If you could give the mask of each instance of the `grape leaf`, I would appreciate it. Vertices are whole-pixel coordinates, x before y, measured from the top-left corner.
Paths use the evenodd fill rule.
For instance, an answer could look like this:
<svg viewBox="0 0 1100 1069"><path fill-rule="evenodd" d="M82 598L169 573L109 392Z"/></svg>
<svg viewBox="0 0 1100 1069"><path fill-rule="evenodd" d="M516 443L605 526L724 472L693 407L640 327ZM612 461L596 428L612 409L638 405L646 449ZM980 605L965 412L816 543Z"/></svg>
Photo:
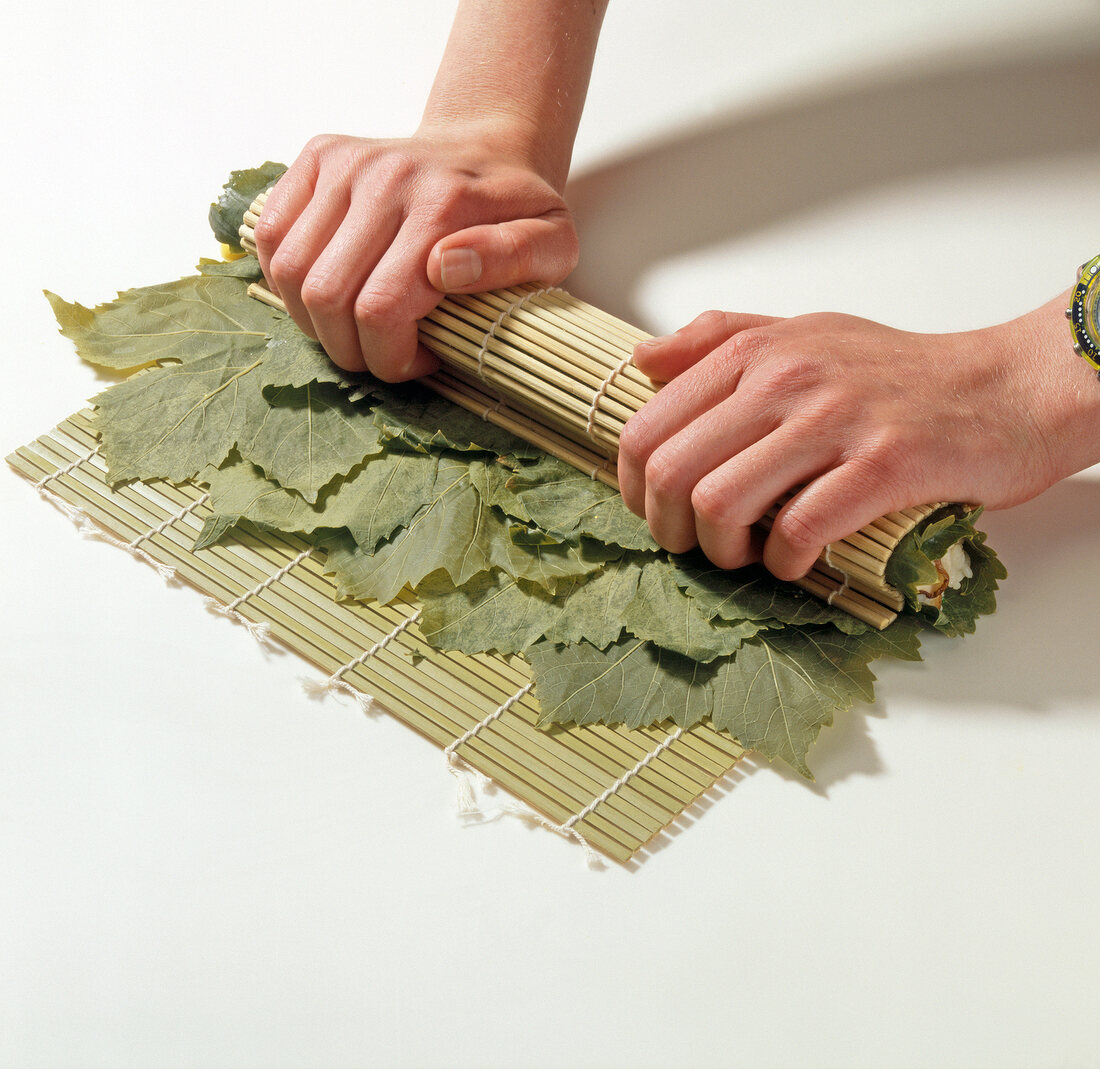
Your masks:
<svg viewBox="0 0 1100 1069"><path fill-rule="evenodd" d="M538 457L542 453L534 446L444 399L418 382L389 386L374 411L384 440L401 442L407 447L422 451L449 449L464 452L485 452L520 457Z"/></svg>
<svg viewBox="0 0 1100 1069"><path fill-rule="evenodd" d="M209 221L217 240L236 250L240 250L239 228L244 214L258 194L272 187L286 170L285 165L268 161L259 167L233 171L217 201L210 206Z"/></svg>
<svg viewBox="0 0 1100 1069"><path fill-rule="evenodd" d="M623 558L610 562L591 577L581 577L559 584L552 593L543 587L517 579L499 570L481 574L459 587L438 571L417 585L416 592L424 608L419 627L431 644L468 653L495 651L506 654L521 653L539 639L571 644L584 639L601 649L617 639L622 631L620 619L623 610L636 593L640 568L636 562Z"/></svg>
<svg viewBox="0 0 1100 1069"><path fill-rule="evenodd" d="M496 493L491 500L506 511L510 511L512 501L518 501L525 517L556 537L566 540L589 537L629 549L655 551L660 548L651 536L644 520L629 511L618 492L554 457L543 456L536 464L520 466L506 484L508 494Z"/></svg>
<svg viewBox="0 0 1100 1069"><path fill-rule="evenodd" d="M262 280L264 275L256 257L246 256L238 259L226 261L201 258L197 266L199 273L203 275L235 278L249 283Z"/></svg>
<svg viewBox="0 0 1100 1069"><path fill-rule="evenodd" d="M497 567L551 589L560 582L594 571L622 550L591 542L578 545L518 546L509 538L507 521L482 501L470 478L470 465L463 460L445 454L439 458L435 483L426 495L402 500L424 502L401 530L371 551L362 542L354 549L338 545L330 556L342 595L388 602L407 584L415 587L424 577L441 568L459 586L481 573ZM353 523L349 525L358 543L359 536Z"/></svg>
<svg viewBox="0 0 1100 1069"><path fill-rule="evenodd" d="M953 637L973 632L978 617L995 611L998 580L1004 579L1007 573L997 556L986 544L986 534L976 529L975 524L983 509L963 510L952 506L933 516L905 536L898 545L887 564L886 580L904 595L908 607L930 621L938 630ZM959 588L945 588L940 607L925 604L919 597L918 587L935 587L941 580L934 562L941 559L957 543L961 544L971 562L972 577L963 579Z"/></svg>
<svg viewBox="0 0 1100 1069"><path fill-rule="evenodd" d="M259 404L247 408L247 424L239 430L236 445L243 456L261 467L268 476L283 486L297 491L309 502L315 502L321 490L338 476L344 475L370 457L382 451L377 427L368 410L348 403L339 390L330 383L311 382L300 388L285 386L270 391L264 399L269 403L265 411Z"/></svg>
<svg viewBox="0 0 1100 1069"><path fill-rule="evenodd" d="M734 657L720 662L712 683L713 696L712 721L716 728L730 732L744 747L755 750L771 760L779 758L808 779L813 779L805 755L823 727L832 723L835 713L847 710L856 698L872 701L874 676L868 665L875 657L884 655L914 660L919 659L919 621L905 616L882 632L873 631L859 635L846 635L831 627L804 628L792 627L762 633L746 641Z"/></svg>
<svg viewBox="0 0 1100 1069"><path fill-rule="evenodd" d="M631 634L703 663L734 653L746 638L752 637L768 625L764 620L741 620L730 622L717 617L709 619L701 610L696 599L689 596L677 585L672 565L663 557L654 557L641 569L637 593L622 615L622 623Z"/></svg>
<svg viewBox="0 0 1100 1069"><path fill-rule="evenodd" d="M604 651L585 641L565 646L544 640L529 647L526 654L535 676L535 693L540 705L539 724L563 723L588 724L622 724L631 729L671 720L684 729L700 721L708 714L711 698L710 682L715 669L630 636L611 644Z"/></svg>
<svg viewBox="0 0 1100 1069"><path fill-rule="evenodd" d="M369 386L374 380L366 374L357 375L344 371L333 364L318 342L304 334L288 316L276 315L269 328L270 338L260 377L260 386L270 403L278 403L278 394L281 387L304 387L312 383L331 383L349 390L354 387L366 387L369 396ZM382 435L376 434L379 441Z"/></svg>
<svg viewBox="0 0 1100 1069"><path fill-rule="evenodd" d="M718 569L697 552L691 554L671 557L675 580L680 587L695 600L699 609L706 618L731 621L754 620L776 621L791 625L832 624L847 634L863 634L872 628L842 610L831 606L794 586L777 580L760 566L753 566L732 571Z"/></svg>
<svg viewBox="0 0 1100 1069"><path fill-rule="evenodd" d="M268 476L312 502L324 486L381 448L370 412L344 404L334 386L310 385L297 392L284 387L277 405L264 400L256 373L261 364L264 351L240 354L232 347L182 364L160 367L126 381L92 399L102 414L100 425L104 454L113 482L162 477L178 481L190 478L208 466L220 466L236 446L243 458L260 466Z"/></svg>
<svg viewBox="0 0 1100 1069"><path fill-rule="evenodd" d="M206 467L223 462L249 424L263 419L266 408L258 391L242 389L242 381L259 366L262 357L253 352L239 353L232 348L190 360L187 364L162 367L131 378L92 399L98 410L103 453L113 483L162 477L175 481L187 480Z"/></svg>
<svg viewBox="0 0 1100 1069"><path fill-rule="evenodd" d="M376 456L344 479L331 483L311 505L299 494L285 489L265 476L262 470L237 456L218 469L208 469L202 473L203 481L209 484L213 512L199 538L196 549L210 544L241 520L288 532L308 534L322 527L349 528L357 543L368 551L410 521L437 481L438 457L419 454L390 453Z"/></svg>
<svg viewBox="0 0 1100 1069"><path fill-rule="evenodd" d="M125 370L169 363L187 364L217 353L235 357L242 366L263 353L276 312L247 297L241 280L230 277L199 275L160 285L134 289L119 293L116 300L90 309L45 292L64 335L74 342L80 357L100 366Z"/></svg>

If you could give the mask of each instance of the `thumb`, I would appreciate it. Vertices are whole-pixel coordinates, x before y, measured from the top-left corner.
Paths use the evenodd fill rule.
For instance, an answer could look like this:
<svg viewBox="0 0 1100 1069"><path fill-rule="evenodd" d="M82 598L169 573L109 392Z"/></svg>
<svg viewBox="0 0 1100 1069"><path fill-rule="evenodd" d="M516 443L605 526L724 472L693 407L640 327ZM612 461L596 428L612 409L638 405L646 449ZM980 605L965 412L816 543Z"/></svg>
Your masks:
<svg viewBox="0 0 1100 1069"><path fill-rule="evenodd" d="M448 293L489 291L537 281L555 284L563 280L575 267L579 256L579 245L572 219L568 212L560 209L539 217L519 219L492 225L478 225L440 239L430 253L427 268L429 283L439 291Z"/></svg>

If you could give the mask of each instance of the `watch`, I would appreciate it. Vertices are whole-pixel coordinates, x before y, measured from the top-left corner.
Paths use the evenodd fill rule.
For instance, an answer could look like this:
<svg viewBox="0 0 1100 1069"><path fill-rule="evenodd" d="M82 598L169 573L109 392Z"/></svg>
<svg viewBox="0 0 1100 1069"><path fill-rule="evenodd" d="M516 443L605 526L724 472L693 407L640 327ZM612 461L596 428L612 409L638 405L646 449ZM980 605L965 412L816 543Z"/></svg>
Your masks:
<svg viewBox="0 0 1100 1069"><path fill-rule="evenodd" d="M1081 266L1077 273L1077 280L1066 315L1069 320L1074 350L1081 356L1100 374L1100 254Z"/></svg>

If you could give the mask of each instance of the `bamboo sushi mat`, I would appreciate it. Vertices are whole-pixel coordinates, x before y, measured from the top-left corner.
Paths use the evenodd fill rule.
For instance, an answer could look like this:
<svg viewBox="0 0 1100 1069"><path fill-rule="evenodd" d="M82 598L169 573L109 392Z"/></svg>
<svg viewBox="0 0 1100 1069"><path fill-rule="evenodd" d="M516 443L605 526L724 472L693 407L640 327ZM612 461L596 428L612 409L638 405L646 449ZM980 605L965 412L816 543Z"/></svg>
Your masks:
<svg viewBox="0 0 1100 1069"><path fill-rule="evenodd" d="M160 481L110 489L97 447L92 413L86 410L7 458L10 465L79 521L89 520L106 538L200 591L215 607L294 652L325 674L327 684L378 705L513 795L545 823L620 862L628 861L733 768L745 752L735 741L704 724L685 732L671 727L628 731L602 725L544 730L535 727L538 709L528 666L521 658L444 652L429 646L416 627L417 605L408 591L390 606L335 600L335 584L323 572L323 554L298 537L271 533L248 535L195 552L191 547L210 510L201 486Z"/></svg>

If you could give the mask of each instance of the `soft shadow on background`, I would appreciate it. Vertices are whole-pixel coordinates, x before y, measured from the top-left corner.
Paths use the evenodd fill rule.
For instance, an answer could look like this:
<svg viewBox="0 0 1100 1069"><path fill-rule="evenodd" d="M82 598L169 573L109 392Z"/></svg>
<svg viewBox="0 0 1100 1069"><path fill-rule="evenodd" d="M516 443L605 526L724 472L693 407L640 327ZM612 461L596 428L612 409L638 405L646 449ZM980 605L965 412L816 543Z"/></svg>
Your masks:
<svg viewBox="0 0 1100 1069"><path fill-rule="evenodd" d="M1078 154L1100 147L1100 125L1090 119L1090 102L1100 99L1100 44L1067 41L1061 54L977 56L843 86L832 86L751 112L739 112L577 175L566 191L581 233L583 259L568 284L591 302L643 327L647 326L633 301L638 281L654 264L771 226L814 207L922 175L993 164Z"/></svg>

